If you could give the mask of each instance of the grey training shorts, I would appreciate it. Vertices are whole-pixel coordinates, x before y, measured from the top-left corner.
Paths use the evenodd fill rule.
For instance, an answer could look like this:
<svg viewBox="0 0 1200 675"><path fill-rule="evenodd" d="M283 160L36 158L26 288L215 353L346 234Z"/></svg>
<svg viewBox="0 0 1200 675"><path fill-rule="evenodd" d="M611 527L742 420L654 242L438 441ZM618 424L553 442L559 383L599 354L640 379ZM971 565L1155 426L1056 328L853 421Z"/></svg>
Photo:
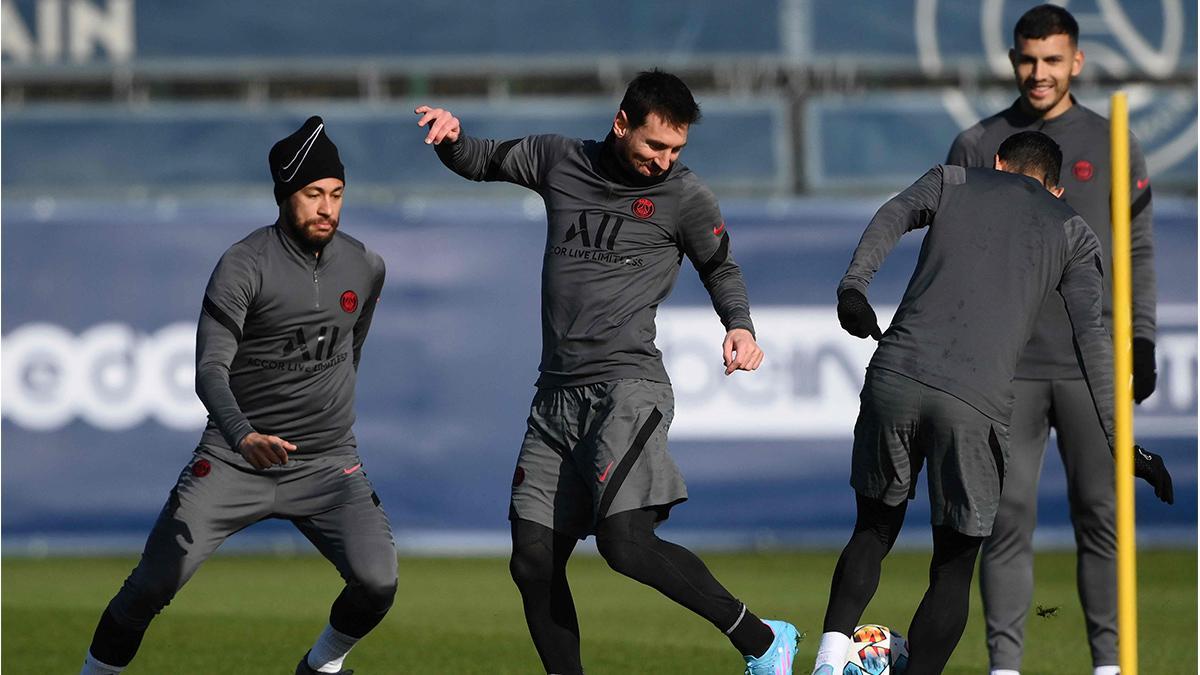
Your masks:
<svg viewBox="0 0 1200 675"><path fill-rule="evenodd" d="M869 367L860 399L861 406L854 433L851 484L858 493L893 506L915 497L917 478L924 463L928 462L928 484L932 525L949 527L965 535L980 537L990 535L999 504L1008 450L1008 429L958 398L893 371Z"/></svg>
<svg viewBox="0 0 1200 675"><path fill-rule="evenodd" d="M638 379L625 379L571 387L540 389L534 397L513 481L509 518L532 521L581 540L594 532L596 524L609 515L649 507L660 507L660 521L666 519L670 507L688 498L683 478L667 450L667 431L673 416L673 394L669 384Z"/></svg>

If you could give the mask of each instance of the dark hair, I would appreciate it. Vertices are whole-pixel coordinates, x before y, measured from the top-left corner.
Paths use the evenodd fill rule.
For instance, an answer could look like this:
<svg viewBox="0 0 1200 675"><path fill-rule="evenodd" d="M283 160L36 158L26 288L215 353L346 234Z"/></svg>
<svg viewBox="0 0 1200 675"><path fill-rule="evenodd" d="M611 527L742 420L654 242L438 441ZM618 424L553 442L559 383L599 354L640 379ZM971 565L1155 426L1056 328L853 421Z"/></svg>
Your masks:
<svg viewBox="0 0 1200 675"><path fill-rule="evenodd" d="M661 117L664 121L673 126L682 126L696 123L701 117L700 109L686 84L675 75L656 69L640 72L629 84L619 108L625 112L631 128L637 128L644 124L647 115L652 112Z"/></svg>
<svg viewBox="0 0 1200 675"><path fill-rule="evenodd" d="M1004 161L1010 171L1027 175L1043 175L1043 185L1049 187L1058 187L1063 153L1057 143L1047 135L1038 131L1023 131L1010 136L1002 142L997 152L1000 159Z"/></svg>
<svg viewBox="0 0 1200 675"><path fill-rule="evenodd" d="M1043 4L1029 10L1022 15L1014 27L1014 46L1021 39L1045 39L1053 35L1062 34L1068 35L1072 45L1076 45L1078 41L1079 29L1077 21L1066 9L1055 5Z"/></svg>

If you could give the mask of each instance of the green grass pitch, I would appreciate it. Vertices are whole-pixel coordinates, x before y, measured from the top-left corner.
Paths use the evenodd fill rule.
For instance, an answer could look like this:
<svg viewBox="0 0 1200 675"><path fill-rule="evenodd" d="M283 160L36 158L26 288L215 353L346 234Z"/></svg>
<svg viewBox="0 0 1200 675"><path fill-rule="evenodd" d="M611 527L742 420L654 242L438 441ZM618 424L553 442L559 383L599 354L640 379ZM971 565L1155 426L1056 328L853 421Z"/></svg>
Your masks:
<svg viewBox="0 0 1200 675"><path fill-rule="evenodd" d="M128 674L252 673L288 675L324 624L329 604L341 587L334 569L320 557L246 557L229 555L212 558L152 626ZM444 559L400 558L400 586L395 605L383 624L354 649L346 665L362 675L425 673L529 674L542 672L525 628L518 596L503 558ZM741 659L711 626L644 587L614 573L594 556L578 556L568 567L583 630L583 659L590 675L645 673L727 674L743 672ZM2 647L0 669L9 673L77 673L99 613L135 562L132 558L5 559L2 564ZM794 670L803 675L811 669L835 553L702 554L718 578L764 618L787 618L806 634ZM1141 552L1139 558L1141 673L1195 673L1194 639L1197 634L1197 562L1195 550ZM1037 556L1035 604L1059 609L1052 617L1030 616L1024 675L1091 672L1075 588L1073 554L1049 553ZM883 583L864 619L905 629L925 587L927 553L897 552L885 561ZM978 675L987 669L980 604L975 594L970 622L946 673Z"/></svg>

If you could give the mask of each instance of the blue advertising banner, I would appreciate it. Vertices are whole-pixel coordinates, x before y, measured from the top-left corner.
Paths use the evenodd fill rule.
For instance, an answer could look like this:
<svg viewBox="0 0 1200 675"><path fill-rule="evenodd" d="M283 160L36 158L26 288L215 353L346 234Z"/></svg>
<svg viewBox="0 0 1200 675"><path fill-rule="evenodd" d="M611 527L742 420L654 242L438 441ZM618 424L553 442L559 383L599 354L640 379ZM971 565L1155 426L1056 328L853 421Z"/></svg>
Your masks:
<svg viewBox="0 0 1200 675"><path fill-rule="evenodd" d="M275 220L275 207L266 193L256 201L4 201L2 262L3 542L6 552L137 549L198 439L206 414L193 393L194 332L205 282L221 252L252 229ZM538 296L545 217L538 200L410 199L384 207L347 203L341 226L379 252L388 263L388 279L359 371L357 434L366 469L392 519L401 549L497 550L507 544L507 494L541 353ZM848 478L850 437L869 345L841 333L832 306L834 290L862 229L882 199L848 201L729 202L723 205L737 258L745 271L766 360L760 372L720 375L721 328L691 267L685 264L674 296L660 309L658 342L674 382L678 412L671 431L672 450L689 483L691 500L677 509L667 527L672 536L711 546L839 545L854 519ZM1196 202L1159 199L1155 203L1159 292L1159 391L1137 410L1137 438L1164 456L1176 480L1177 504L1167 508L1138 484L1139 533L1145 541L1192 545L1196 535ZM1050 452L1040 487L1043 543L1070 541L1062 466ZM906 236L871 289L885 319L901 295L919 247L920 234ZM234 537L242 546L295 541L283 523ZM928 517L923 495L913 507L913 523Z"/></svg>

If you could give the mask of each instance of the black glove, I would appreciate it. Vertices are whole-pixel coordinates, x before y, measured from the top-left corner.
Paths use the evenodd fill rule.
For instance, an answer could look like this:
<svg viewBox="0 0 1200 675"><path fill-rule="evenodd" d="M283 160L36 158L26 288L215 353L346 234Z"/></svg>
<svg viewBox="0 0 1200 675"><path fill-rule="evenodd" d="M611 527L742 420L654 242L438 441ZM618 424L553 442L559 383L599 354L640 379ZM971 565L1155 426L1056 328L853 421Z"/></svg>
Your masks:
<svg viewBox="0 0 1200 675"><path fill-rule="evenodd" d="M1154 488L1155 495L1162 501L1168 504L1173 504L1174 500L1173 485L1171 477L1160 455L1149 452L1141 446L1134 444L1134 475L1144 480Z"/></svg>
<svg viewBox="0 0 1200 675"><path fill-rule="evenodd" d="M864 295L855 289L846 289L839 293L837 311L840 324L847 332L856 337L860 338L873 337L876 341L882 337L875 313Z"/></svg>
<svg viewBox="0 0 1200 675"><path fill-rule="evenodd" d="M1155 344L1151 339L1134 337L1132 341L1133 371L1133 396L1136 403L1140 403L1147 398L1155 391L1157 375L1156 370Z"/></svg>

